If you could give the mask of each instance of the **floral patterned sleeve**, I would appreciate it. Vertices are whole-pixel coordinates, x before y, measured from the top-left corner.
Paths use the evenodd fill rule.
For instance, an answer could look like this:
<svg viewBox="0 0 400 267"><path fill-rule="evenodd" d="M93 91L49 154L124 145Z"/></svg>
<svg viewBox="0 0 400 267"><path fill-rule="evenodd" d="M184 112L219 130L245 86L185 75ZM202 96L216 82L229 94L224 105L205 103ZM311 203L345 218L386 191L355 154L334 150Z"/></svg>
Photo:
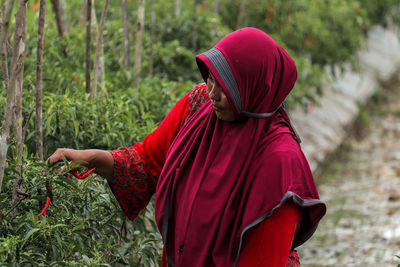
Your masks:
<svg viewBox="0 0 400 267"><path fill-rule="evenodd" d="M209 99L206 89L205 83L198 85L190 92L181 99L177 103L157 128L144 139L142 143L137 143L128 148L123 147L110 151L114 160L114 174L112 179L108 181L112 191L124 212L129 219L134 220L142 209L147 205L155 191L158 177L160 174L165 161L168 150L178 132L189 118Z"/></svg>

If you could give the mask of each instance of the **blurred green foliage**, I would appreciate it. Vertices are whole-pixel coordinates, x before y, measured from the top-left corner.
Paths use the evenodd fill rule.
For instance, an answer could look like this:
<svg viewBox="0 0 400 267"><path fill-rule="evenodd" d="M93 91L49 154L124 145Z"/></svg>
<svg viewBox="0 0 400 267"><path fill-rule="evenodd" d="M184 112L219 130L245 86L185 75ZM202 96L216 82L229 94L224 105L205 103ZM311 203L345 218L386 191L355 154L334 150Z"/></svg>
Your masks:
<svg viewBox="0 0 400 267"><path fill-rule="evenodd" d="M194 56L209 49L221 38L238 27L238 18L242 1L236 0L221 0L219 14L214 13L214 1L208 0L199 1L198 12L198 40L196 52L192 48L193 26L193 1L182 1L181 15L177 18L174 14L174 1L156 1L156 38L154 46L154 75L149 77L150 35L150 1L146 1L146 17L143 50L141 84L139 88L133 88L132 69L123 67L123 34L120 1L110 1L104 36L105 81L95 102L85 91L85 26L80 24L81 0L66 1L68 34L63 39L58 36L53 12L48 1L45 35L44 60L44 85L43 113L44 147L46 158L58 147L114 149L120 146L129 146L141 140L156 127L178 99L188 92L197 82L202 82L195 63ZM0 265L15 266L19 265L34 266L113 266L118 265L141 266L156 266L160 263L161 247L160 238L154 222L152 201L135 222L130 222L122 229L125 218L104 180L94 175L83 181L70 180L56 172L49 172L47 180L51 180L54 186L53 201L49 209L47 218L37 218L39 201L44 201L44 196L38 196L37 189L46 192L43 161L33 158L35 147L34 115L29 122L26 136L23 173L23 189L32 196L21 202L14 202L11 197L16 170L14 146L11 142L7 160L8 165L0 198ZM355 61L354 54L362 47L368 32L374 24L389 25L393 23L400 25L399 16L400 0L286 0L253 0L245 2L242 25L257 27L268 33L284 47L295 60L298 68L298 80L286 104L291 108L300 105L306 107L310 101L316 102L323 93L322 83L329 82L325 69ZM27 118L34 108L36 73L36 52L38 13L29 9L35 0L29 0L28 21L24 82L23 118ZM132 33L136 24L137 1L128 0L130 27ZM0 79L0 106L5 107L5 85ZM97 19L101 16L103 1L95 1L95 7ZM131 52L132 58L135 50L134 35L131 33ZM63 51L65 46L68 56L64 58ZM3 107L0 112L0 119L5 113ZM10 31L14 32L12 21Z"/></svg>
<svg viewBox="0 0 400 267"><path fill-rule="evenodd" d="M189 90L193 85L189 83L182 84L165 80L150 79L144 81L139 89L128 88L114 92L109 92L97 101L93 101L90 94L76 90L72 92L68 87L63 94L55 94L46 92L43 99L44 107L43 117L44 123L45 154L50 155L57 147L73 147L79 149L92 148L107 149L130 145L141 140L150 132L155 129L156 125L161 121L178 97L182 97L182 92ZM26 142L29 147L29 151L34 151L34 120L32 120L27 132ZM25 99L30 99L28 94Z"/></svg>

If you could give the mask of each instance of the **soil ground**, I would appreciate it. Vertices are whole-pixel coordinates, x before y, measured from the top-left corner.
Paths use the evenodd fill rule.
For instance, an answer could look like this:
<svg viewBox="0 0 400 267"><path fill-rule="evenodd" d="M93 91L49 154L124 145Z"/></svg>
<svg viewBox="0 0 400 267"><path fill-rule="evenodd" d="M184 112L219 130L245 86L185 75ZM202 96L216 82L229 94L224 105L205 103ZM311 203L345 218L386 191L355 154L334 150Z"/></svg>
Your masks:
<svg viewBox="0 0 400 267"><path fill-rule="evenodd" d="M298 249L302 267L332 266L396 266L400 263L400 259L396 255L400 256L400 87L398 82L385 86L361 112L355 127L351 130L352 134L336 152L332 154L315 174L321 199L325 201L328 209L326 215L321 222L317 231L311 239Z"/></svg>

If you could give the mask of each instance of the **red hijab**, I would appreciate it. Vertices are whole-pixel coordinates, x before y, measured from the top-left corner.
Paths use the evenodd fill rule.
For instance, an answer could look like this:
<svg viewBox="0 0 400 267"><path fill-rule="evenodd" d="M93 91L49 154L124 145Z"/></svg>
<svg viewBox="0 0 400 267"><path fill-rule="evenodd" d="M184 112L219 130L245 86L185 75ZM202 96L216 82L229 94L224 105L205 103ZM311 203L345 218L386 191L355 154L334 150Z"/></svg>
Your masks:
<svg viewBox="0 0 400 267"><path fill-rule="evenodd" d="M171 266L229 266L236 265L244 236L247 230L270 216L273 211L289 200L304 208L302 223L293 243L293 247L300 245L312 235L326 210L325 204L320 201L308 163L301 150L298 139L281 104L292 89L297 77L296 65L287 53L267 34L255 28L246 28L234 32L225 37L212 49L196 57L197 63L203 78L207 80L208 70L212 73L224 91L237 117L236 122L226 122L217 118L209 101L205 103L185 125L178 134L171 147L157 185L156 196L156 222L162 234L168 260Z"/></svg>

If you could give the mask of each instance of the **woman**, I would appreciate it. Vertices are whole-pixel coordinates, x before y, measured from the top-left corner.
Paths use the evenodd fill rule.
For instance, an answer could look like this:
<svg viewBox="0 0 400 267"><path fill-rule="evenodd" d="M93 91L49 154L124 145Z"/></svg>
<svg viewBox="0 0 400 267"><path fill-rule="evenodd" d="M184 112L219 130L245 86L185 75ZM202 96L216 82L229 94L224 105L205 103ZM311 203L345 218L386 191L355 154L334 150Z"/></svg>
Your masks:
<svg viewBox="0 0 400 267"><path fill-rule="evenodd" d="M164 250L163 265L176 266L272 266L299 265L295 248L305 242L313 233L326 210L325 204L320 201L310 169L300 147L298 138L283 107L282 103L293 87L297 77L295 62L276 42L265 33L255 28L245 28L227 35L212 49L195 57L200 71L207 84L199 85L178 102L158 128L143 141L130 148L121 148L110 152L97 150L82 151L59 149L49 159L51 163L61 160L61 152L70 160L85 160L109 181L111 188L125 213L130 219L134 219L142 208L147 204L152 194L156 191L156 221L163 238Z"/></svg>

